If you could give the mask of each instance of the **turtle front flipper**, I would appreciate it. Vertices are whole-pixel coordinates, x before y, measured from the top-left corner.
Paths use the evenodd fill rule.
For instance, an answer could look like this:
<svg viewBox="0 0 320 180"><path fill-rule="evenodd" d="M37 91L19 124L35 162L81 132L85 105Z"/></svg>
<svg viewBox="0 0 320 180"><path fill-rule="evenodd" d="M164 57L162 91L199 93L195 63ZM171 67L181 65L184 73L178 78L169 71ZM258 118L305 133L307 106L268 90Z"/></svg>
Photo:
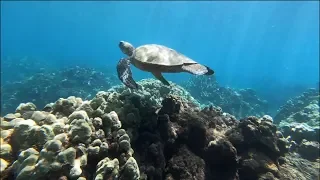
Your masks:
<svg viewBox="0 0 320 180"><path fill-rule="evenodd" d="M120 59L117 65L117 69L118 77L121 81L122 83L128 87L133 89L137 89L138 87L138 85L134 80L132 76L132 74L130 66L130 62L129 58L124 58Z"/></svg>
<svg viewBox="0 0 320 180"><path fill-rule="evenodd" d="M168 86L170 86L170 84L163 76L161 72L152 72L153 75L164 84Z"/></svg>

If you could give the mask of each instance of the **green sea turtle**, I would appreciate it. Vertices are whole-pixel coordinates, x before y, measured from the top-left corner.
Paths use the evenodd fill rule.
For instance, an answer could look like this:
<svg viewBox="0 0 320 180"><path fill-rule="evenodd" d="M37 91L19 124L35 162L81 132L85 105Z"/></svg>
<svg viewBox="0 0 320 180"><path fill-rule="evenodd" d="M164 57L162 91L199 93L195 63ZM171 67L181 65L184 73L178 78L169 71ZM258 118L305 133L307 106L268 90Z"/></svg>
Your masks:
<svg viewBox="0 0 320 180"><path fill-rule="evenodd" d="M200 64L180 53L172 49L165 46L154 44L148 44L140 46L136 49L129 43L124 41L120 41L119 46L121 50L124 54L128 55L128 57L120 59L117 65L118 76L122 83L128 87L133 89L137 89L138 87L137 83L134 81L130 67L130 64L132 64L139 69L143 71L150 72L159 80L166 85L170 85L168 81L163 77L162 73L176 73L185 72L190 73L196 75L213 75L214 71L208 67Z"/></svg>

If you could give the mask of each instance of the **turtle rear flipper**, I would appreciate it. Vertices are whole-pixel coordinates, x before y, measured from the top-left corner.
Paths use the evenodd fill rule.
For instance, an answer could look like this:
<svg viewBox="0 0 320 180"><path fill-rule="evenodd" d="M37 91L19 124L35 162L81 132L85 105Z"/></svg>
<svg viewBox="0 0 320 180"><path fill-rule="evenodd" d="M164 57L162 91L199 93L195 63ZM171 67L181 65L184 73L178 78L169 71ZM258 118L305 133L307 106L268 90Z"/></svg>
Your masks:
<svg viewBox="0 0 320 180"><path fill-rule="evenodd" d="M124 84L128 87L134 89L138 89L138 85L134 80L132 76L132 74L130 66L130 60L127 58L123 58L121 59L120 59L117 65L117 69L118 77L121 81Z"/></svg>
<svg viewBox="0 0 320 180"><path fill-rule="evenodd" d="M153 75L165 85L170 86L170 84L163 76L161 72L152 72Z"/></svg>
<svg viewBox="0 0 320 180"><path fill-rule="evenodd" d="M182 69L186 72L196 75L213 75L214 73L214 71L208 67L197 63L193 63L195 64L183 64Z"/></svg>

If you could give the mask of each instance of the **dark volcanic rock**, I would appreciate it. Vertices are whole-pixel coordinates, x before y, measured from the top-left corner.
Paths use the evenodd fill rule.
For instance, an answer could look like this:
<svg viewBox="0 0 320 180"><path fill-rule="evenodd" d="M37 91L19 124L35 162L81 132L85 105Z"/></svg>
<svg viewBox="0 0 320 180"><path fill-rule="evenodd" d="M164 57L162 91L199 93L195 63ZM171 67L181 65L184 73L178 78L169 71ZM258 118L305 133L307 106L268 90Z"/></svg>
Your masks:
<svg viewBox="0 0 320 180"><path fill-rule="evenodd" d="M205 161L190 151L186 146L182 146L174 156L170 159L169 158L168 164L166 169L167 179L173 179L178 180L182 179L187 180L193 180L195 179L200 180L204 180L205 178Z"/></svg>
<svg viewBox="0 0 320 180"><path fill-rule="evenodd" d="M319 161L315 162L311 162L307 160L302 158L298 155L294 153L291 153L284 157L286 158L285 159L286 163L285 163L279 167L280 177L279 179L284 180L315 180L320 178L319 174L320 168Z"/></svg>
<svg viewBox="0 0 320 180"><path fill-rule="evenodd" d="M206 162L206 164L210 170L211 174L214 178L215 179L235 179L237 176L237 167L238 163L237 156L237 152L235 148L228 140L224 139L221 138L210 142L205 152L205 156L204 158Z"/></svg>
<svg viewBox="0 0 320 180"><path fill-rule="evenodd" d="M303 140L298 150L298 151L301 155L302 156L307 159L310 160L314 160L319 157L320 146L318 142L312 141L311 142L306 140Z"/></svg>
<svg viewBox="0 0 320 180"><path fill-rule="evenodd" d="M286 153L288 153L289 143L282 135L271 121L256 118L252 116L238 121L231 115L224 113L220 109L213 107L207 107L200 111L196 111L186 108L181 108L179 111L175 110L178 106L179 100L174 97L168 97L163 104L167 107L160 110L157 116L157 126L150 129L146 132L141 132L138 139L135 144L138 162L141 168L141 173L146 175L150 179L166 179L170 180L181 179L218 179L235 180L239 179L252 180L280 179L283 177L294 177L301 172L287 165ZM296 171L288 172L288 167ZM143 127L146 122L142 121L141 127ZM289 175L281 174L284 172L289 173ZM169 107L173 109L166 109Z"/></svg>
<svg viewBox="0 0 320 180"><path fill-rule="evenodd" d="M127 124L126 127L131 128L133 133L138 135L136 139L131 142L132 146L135 151L135 158L139 165L141 174L147 179L160 180L165 179L169 180L184 179L202 179L209 180L213 179L230 180L253 180L282 179L282 177L295 177L302 173L293 166L289 166L287 160L286 155L290 147L289 142L271 121L251 116L239 121L234 117L218 108L211 106L199 111L184 102L178 97L173 96L169 96L163 100L161 109L157 111L156 109L142 102L138 103L137 99L131 104L129 109L135 109L140 120L139 126ZM123 114L125 116L119 115L120 119L126 116ZM289 174L283 175L284 172ZM130 110L125 112L130 113Z"/></svg>
<svg viewBox="0 0 320 180"><path fill-rule="evenodd" d="M238 127L233 129L226 133L231 143L234 144L237 149L239 154L246 152L251 148L254 148L264 153L274 160L275 160L280 156L284 154L288 150L284 149L281 149L285 152L281 152L278 146L277 139L278 141L277 132L276 134L277 129L275 125L268 121L261 121L255 117L250 117L240 122Z"/></svg>
<svg viewBox="0 0 320 180"><path fill-rule="evenodd" d="M270 173L274 176L278 177L279 175L278 168L274 161L273 161L267 156L264 153L258 152L253 149L250 149L245 155L243 154L241 159L240 162L239 175L241 179L258 179L262 176L263 177L267 173L271 174Z"/></svg>

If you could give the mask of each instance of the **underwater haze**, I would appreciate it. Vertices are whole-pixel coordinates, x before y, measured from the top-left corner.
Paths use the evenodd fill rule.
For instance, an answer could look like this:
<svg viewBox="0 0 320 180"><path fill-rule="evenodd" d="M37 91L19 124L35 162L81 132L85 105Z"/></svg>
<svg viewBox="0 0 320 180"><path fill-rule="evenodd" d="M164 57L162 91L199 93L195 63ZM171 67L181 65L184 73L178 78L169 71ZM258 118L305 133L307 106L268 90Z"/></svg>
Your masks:
<svg viewBox="0 0 320 180"><path fill-rule="evenodd" d="M65 1L25 2L15 1L1 1L1 53L2 57L10 55L34 56L55 62L58 68L61 65L74 65L83 64L94 67L115 67L119 59L124 56L118 46L120 40L128 41L136 47L144 44L153 43L160 44L170 47L215 70L218 81L222 84L235 87L248 87L261 86L261 82L281 84L313 85L318 82L319 70L319 2L306 1L262 2L217 2L182 2L178 1L166 2L126 2L98 1L88 2L84 1L72 2ZM188 74L166 74L167 79L176 82L187 79ZM133 68L134 78L138 80L152 75Z"/></svg>

